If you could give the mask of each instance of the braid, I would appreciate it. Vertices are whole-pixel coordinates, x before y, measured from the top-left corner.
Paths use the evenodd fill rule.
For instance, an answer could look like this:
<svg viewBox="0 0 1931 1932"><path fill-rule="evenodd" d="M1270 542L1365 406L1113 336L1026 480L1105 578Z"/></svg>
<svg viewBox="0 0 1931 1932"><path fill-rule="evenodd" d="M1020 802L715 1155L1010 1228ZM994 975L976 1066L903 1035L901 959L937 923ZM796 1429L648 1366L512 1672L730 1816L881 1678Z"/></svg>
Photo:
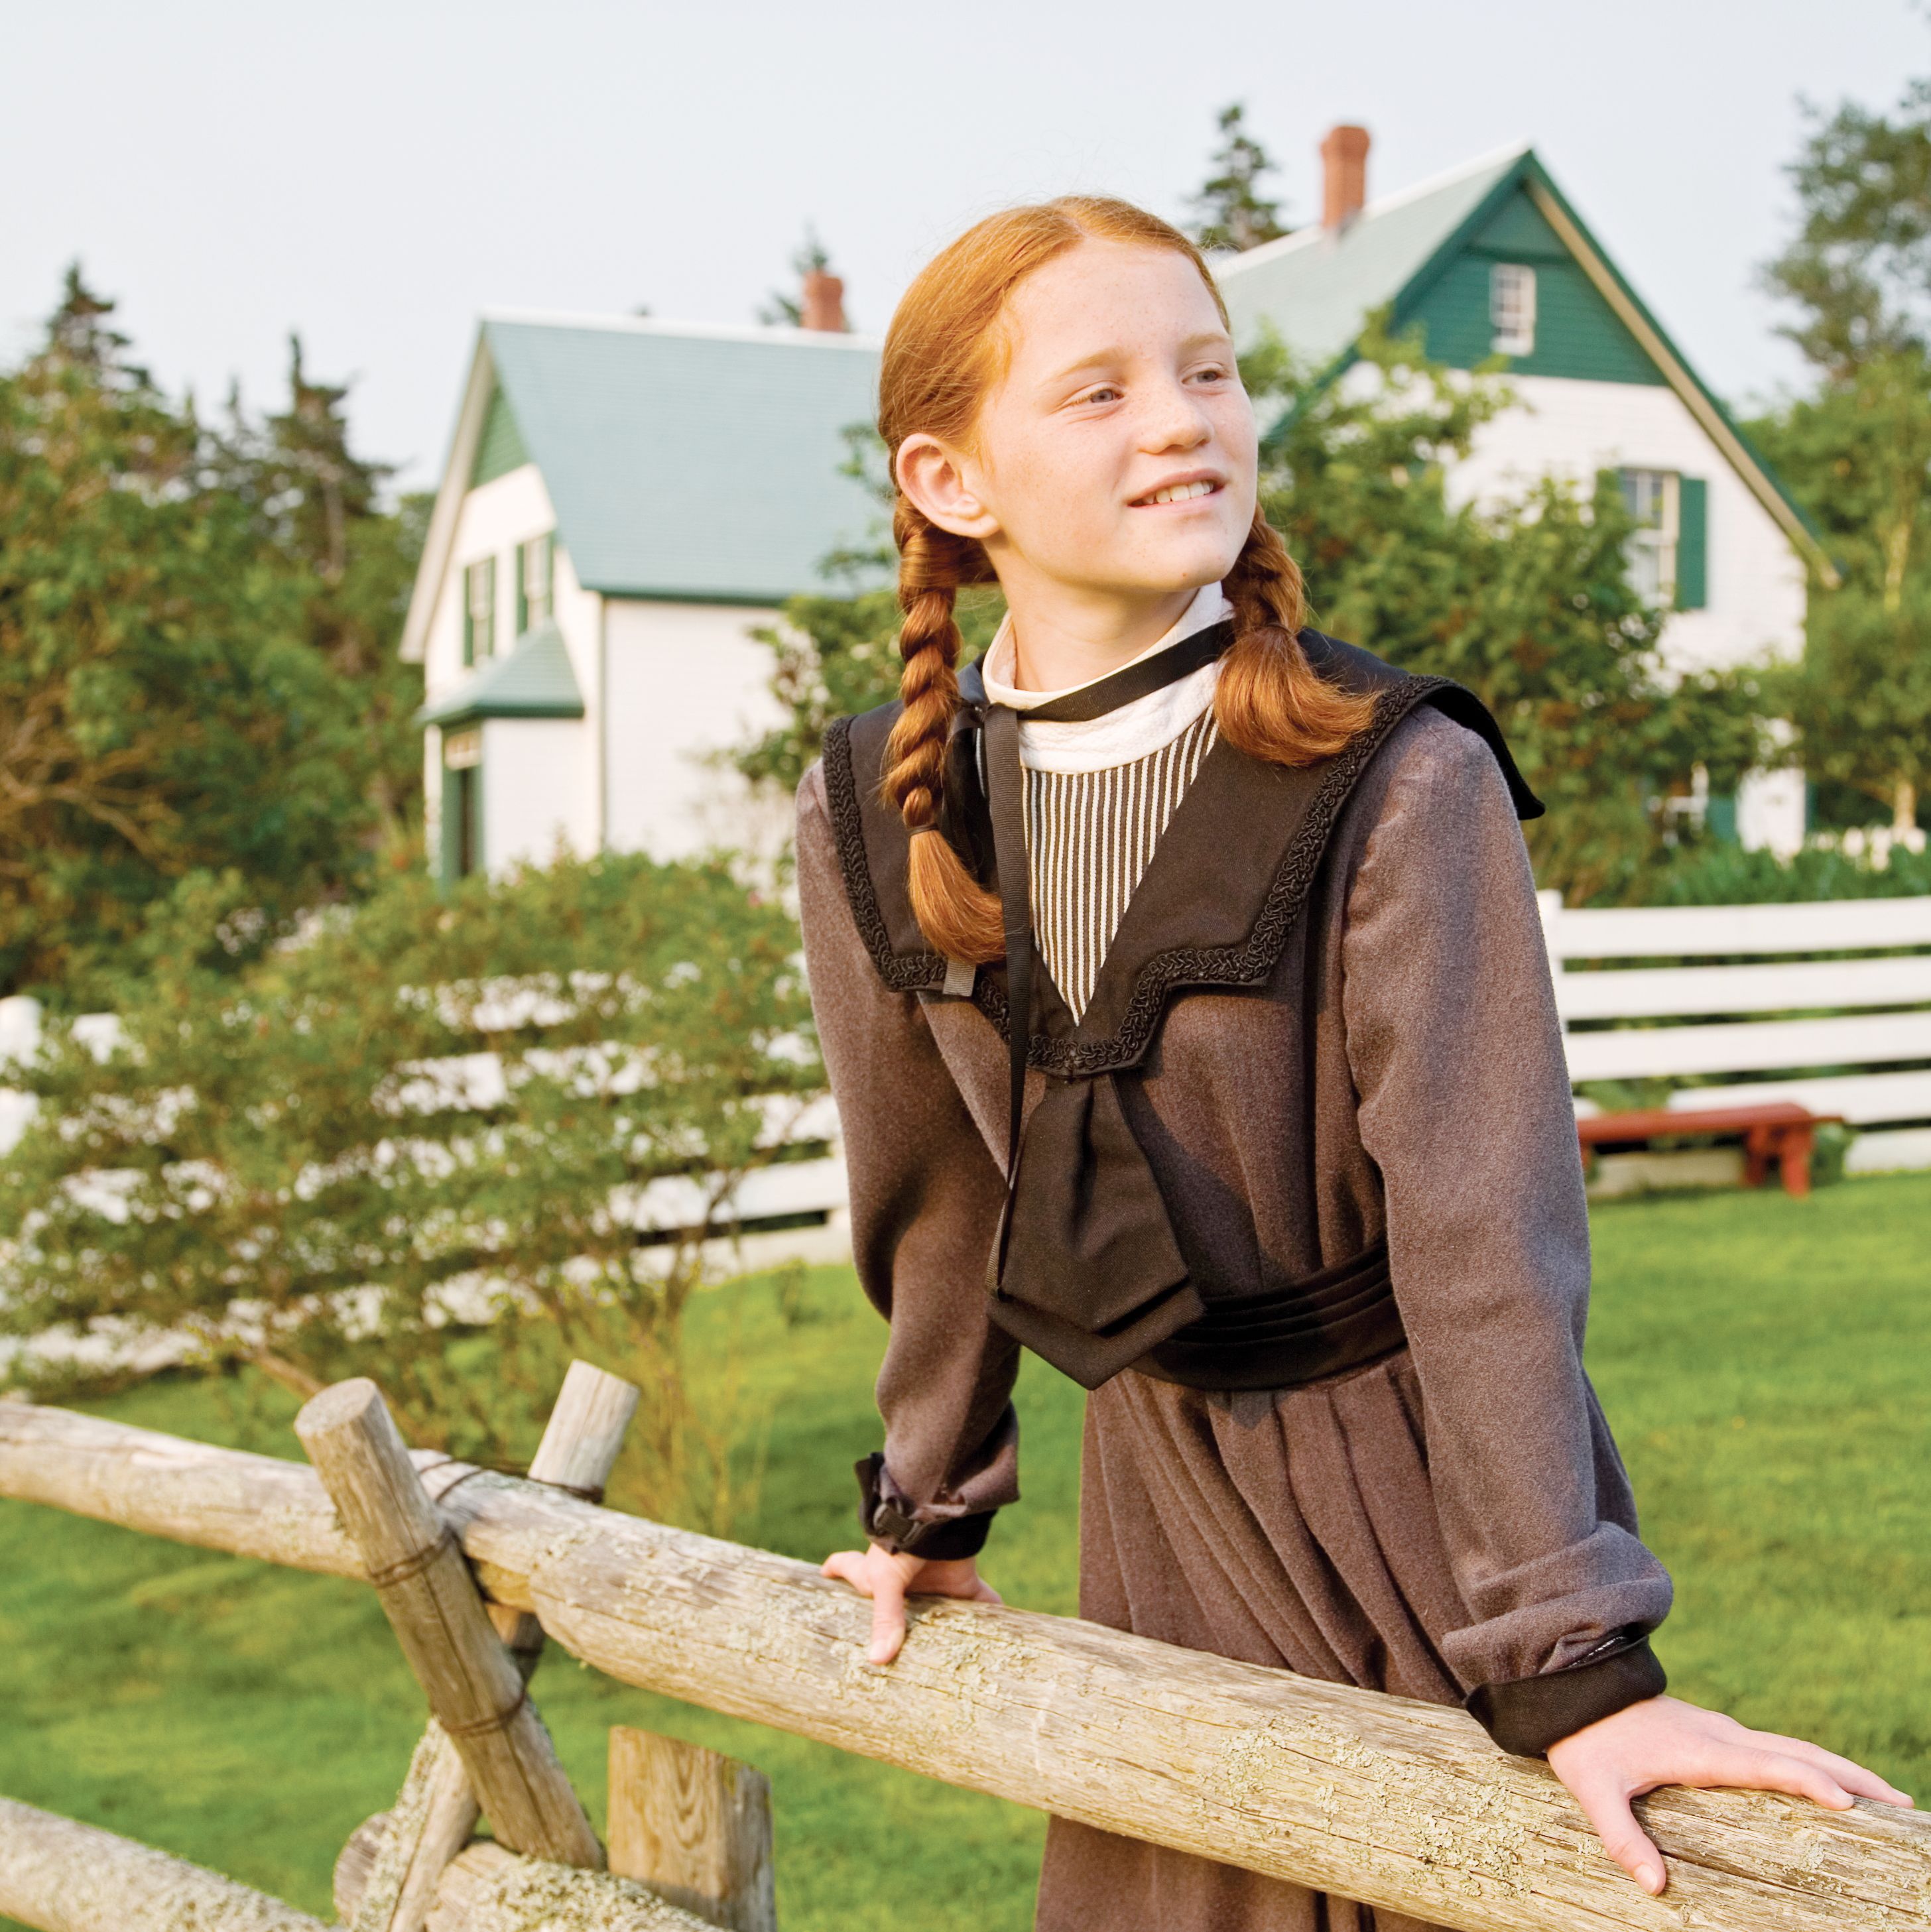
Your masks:
<svg viewBox="0 0 1931 1932"><path fill-rule="evenodd" d="M1313 670L1297 639L1306 614L1302 578L1281 537L1257 506L1249 536L1223 586L1234 610L1237 637L1223 661L1214 703L1220 732L1239 751L1269 763L1302 766L1334 754L1368 722L1374 706L1371 697L1344 692Z"/></svg>
<svg viewBox="0 0 1931 1932"><path fill-rule="evenodd" d="M956 671L962 640L955 616L956 592L962 584L991 580L993 572L981 545L938 528L901 494L894 506L893 529L899 555L898 600L905 618L900 630L902 712L889 737L881 790L911 830L908 885L912 908L922 932L947 956L980 964L998 960L1005 950L999 899L978 884L938 827L949 725L959 701Z"/></svg>

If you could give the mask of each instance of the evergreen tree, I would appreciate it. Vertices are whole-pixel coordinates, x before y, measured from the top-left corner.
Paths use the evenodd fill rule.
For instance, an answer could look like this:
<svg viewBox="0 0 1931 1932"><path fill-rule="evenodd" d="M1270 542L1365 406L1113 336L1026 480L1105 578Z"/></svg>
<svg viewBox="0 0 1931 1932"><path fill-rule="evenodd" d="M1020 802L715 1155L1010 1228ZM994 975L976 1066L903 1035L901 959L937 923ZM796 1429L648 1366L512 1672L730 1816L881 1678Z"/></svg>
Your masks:
<svg viewBox="0 0 1931 1932"><path fill-rule="evenodd" d="M1843 580L1836 587L1813 580L1804 664L1785 692L1806 770L1888 807L1896 830L1911 831L1931 773L1931 82L1918 81L1888 116L1849 104L1818 122L1790 171L1801 215L1796 238L1765 272L1768 284L1794 306L1798 317L1785 329L1816 370L1816 388L1755 424L1755 433L1819 528Z"/></svg>
<svg viewBox="0 0 1931 1932"><path fill-rule="evenodd" d="M0 380L0 994L33 989L68 1004L87 1002L157 905L202 872L231 874L256 910L213 950L231 958L317 901L363 890L385 830L401 844L415 786L416 748L407 721L419 686L392 650L420 522L383 513L374 497L377 471L348 457L338 394L298 379L290 412L269 424L215 435L129 360L111 302L93 292L72 270L41 350Z"/></svg>
<svg viewBox="0 0 1931 1932"><path fill-rule="evenodd" d="M392 512L381 500L393 466L362 458L350 448L346 387L310 378L299 335L290 335L287 405L254 423L232 401L224 454L227 484L250 504L265 544L301 590L304 635L335 674L356 686L358 748L347 754L357 766L383 837L404 838L419 787L420 741L412 718L422 699L420 668L401 664L395 650L433 499L425 494L405 497Z"/></svg>
<svg viewBox="0 0 1931 1932"><path fill-rule="evenodd" d="M1263 196L1258 190L1261 177L1278 171L1276 165L1245 127L1245 104L1236 101L1221 110L1217 120L1221 141L1209 163L1215 172L1189 202L1197 218L1191 232L1205 250L1242 251L1291 232L1281 219L1280 202Z"/></svg>

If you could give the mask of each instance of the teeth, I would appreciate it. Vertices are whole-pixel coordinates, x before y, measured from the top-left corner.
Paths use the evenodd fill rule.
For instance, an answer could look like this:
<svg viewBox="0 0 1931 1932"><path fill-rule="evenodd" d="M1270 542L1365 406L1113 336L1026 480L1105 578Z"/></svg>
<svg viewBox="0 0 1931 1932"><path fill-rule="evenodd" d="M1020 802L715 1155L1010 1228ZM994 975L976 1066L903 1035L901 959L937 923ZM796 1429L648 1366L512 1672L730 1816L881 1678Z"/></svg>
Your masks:
<svg viewBox="0 0 1931 1932"><path fill-rule="evenodd" d="M1151 504L1161 504L1191 500L1212 494L1215 487L1210 482L1200 481L1192 483L1173 486L1155 492L1143 500Z"/></svg>

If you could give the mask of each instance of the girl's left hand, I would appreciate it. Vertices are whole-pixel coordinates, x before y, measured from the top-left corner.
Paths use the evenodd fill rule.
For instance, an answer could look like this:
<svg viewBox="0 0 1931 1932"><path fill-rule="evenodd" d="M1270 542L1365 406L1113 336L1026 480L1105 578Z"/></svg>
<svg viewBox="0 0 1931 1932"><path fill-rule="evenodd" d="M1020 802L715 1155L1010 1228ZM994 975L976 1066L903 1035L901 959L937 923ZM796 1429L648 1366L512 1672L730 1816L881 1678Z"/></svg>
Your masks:
<svg viewBox="0 0 1931 1932"><path fill-rule="evenodd" d="M1661 1894L1668 1880L1663 1857L1635 1820L1632 1798L1665 1785L1773 1790L1809 1798L1830 1809L1848 1809L1858 1796L1908 1808L1914 1801L1857 1763L1802 1740L1750 1730L1725 1715L1665 1696L1638 1702L1558 1742L1547 1753L1549 1765L1584 1810L1608 1852L1647 1893Z"/></svg>

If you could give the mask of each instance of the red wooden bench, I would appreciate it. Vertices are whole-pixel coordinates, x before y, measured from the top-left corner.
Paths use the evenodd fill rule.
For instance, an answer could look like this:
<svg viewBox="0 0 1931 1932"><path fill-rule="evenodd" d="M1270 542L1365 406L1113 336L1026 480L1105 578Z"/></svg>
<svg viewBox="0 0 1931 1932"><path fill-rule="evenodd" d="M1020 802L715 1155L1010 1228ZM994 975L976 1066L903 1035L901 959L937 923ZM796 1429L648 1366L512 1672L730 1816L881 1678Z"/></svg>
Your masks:
<svg viewBox="0 0 1931 1932"><path fill-rule="evenodd" d="M1585 1161L1599 1146L1691 1136L1743 1135L1745 1154L1744 1186L1754 1188L1764 1179L1773 1160L1777 1164L1785 1192L1798 1198L1809 1193L1815 1130L1821 1125L1840 1121L1842 1116L1816 1114L1794 1101L1779 1100L1694 1110L1654 1109L1599 1114L1578 1119L1577 1129Z"/></svg>

